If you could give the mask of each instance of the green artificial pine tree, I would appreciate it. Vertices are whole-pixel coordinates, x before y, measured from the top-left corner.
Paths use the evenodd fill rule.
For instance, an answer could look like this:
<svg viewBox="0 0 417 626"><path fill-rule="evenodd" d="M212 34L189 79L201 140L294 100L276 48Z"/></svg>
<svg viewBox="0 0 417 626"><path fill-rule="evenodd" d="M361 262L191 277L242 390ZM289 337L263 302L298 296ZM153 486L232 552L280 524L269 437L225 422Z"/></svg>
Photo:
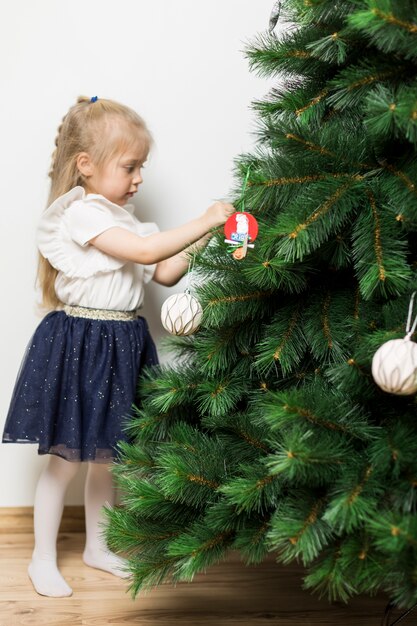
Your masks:
<svg viewBox="0 0 417 626"><path fill-rule="evenodd" d="M166 580L188 580L235 548L246 563L258 563L271 551L279 562L301 561L306 569L305 586L335 599L348 600L353 594L383 590L399 605L410 606L417 598L417 396L384 393L370 375L373 355L384 342L404 336L410 296L417 287L417 0L283 0L279 24L282 36L269 32L258 37L246 51L252 67L262 75L280 77L269 96L254 104L259 116L258 143L255 152L237 158L235 205L242 209L241 187L249 169L244 205L259 221L259 234L253 249L241 260L234 260L219 228L207 249L195 255L195 270L201 279L196 294L204 310L203 324L193 337L172 338L176 353L173 366L156 368L141 384L143 401L129 427L135 443L121 446L121 462L114 467L122 494L121 505L109 513L108 542L113 549L128 553L133 593Z"/></svg>

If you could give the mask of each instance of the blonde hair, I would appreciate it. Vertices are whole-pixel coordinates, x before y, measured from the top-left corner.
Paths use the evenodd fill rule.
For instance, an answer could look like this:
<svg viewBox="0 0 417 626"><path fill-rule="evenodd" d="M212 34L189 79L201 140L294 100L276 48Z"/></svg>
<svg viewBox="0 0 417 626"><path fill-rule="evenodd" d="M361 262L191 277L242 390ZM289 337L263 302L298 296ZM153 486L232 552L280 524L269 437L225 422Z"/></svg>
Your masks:
<svg viewBox="0 0 417 626"><path fill-rule="evenodd" d="M77 103L70 108L59 127L55 142L56 148L52 155L52 161L49 173L51 182L48 205L75 186L85 186L85 181L77 166L77 157L82 152L87 152L96 166L100 168L116 155L125 151L140 138L143 144L144 156L148 153L152 140L150 133L141 117L129 107L108 99L98 99L93 102L89 97L78 97ZM43 255L39 254L37 280L42 292L42 306L46 309L53 309L61 304L55 292L55 280L58 272Z"/></svg>

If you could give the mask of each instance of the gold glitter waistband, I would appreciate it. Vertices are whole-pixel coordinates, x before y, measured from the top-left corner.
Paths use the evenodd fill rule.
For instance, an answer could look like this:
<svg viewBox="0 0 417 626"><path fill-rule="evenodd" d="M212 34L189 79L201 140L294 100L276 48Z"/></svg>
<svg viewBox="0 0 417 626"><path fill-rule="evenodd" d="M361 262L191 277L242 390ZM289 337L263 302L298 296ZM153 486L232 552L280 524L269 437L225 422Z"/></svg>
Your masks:
<svg viewBox="0 0 417 626"><path fill-rule="evenodd" d="M97 320L131 321L138 317L138 311L122 311L90 308L79 306L64 305L63 309L67 315L71 316Z"/></svg>

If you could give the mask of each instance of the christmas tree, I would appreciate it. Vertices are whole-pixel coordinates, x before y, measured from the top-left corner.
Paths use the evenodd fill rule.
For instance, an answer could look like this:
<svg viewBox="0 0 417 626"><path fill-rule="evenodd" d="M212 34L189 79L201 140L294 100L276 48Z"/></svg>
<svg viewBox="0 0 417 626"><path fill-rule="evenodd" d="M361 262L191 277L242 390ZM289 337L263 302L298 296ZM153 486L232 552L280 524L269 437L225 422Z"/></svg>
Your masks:
<svg viewBox="0 0 417 626"><path fill-rule="evenodd" d="M194 269L200 281L195 293L204 310L202 327L191 337L174 338L174 364L150 371L140 387L142 400L128 429L135 442L120 445L121 461L114 468L122 494L121 505L109 513L108 542L113 549L128 553L133 593L166 580L188 580L235 549L248 564L262 561L271 551L282 564L297 560L305 566L305 586L334 599L348 600L353 594L384 591L400 606L417 601L417 397L387 393L376 384L370 370L376 349L389 340L403 338L411 294L417 286L417 0L284 0L281 5L279 37L271 30L257 37L246 50L252 68L263 75L276 77L276 85L264 100L254 103L259 121L257 145L253 153L241 155L236 162L235 206L256 216L260 235L242 260L234 259L219 228L206 249L194 254Z"/></svg>

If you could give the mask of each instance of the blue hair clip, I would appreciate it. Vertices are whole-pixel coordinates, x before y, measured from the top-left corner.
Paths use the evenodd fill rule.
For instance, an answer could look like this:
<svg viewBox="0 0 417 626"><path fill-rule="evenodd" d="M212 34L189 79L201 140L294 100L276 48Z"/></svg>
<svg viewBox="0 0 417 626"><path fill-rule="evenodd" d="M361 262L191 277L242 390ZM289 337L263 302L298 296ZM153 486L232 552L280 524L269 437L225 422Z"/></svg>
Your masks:
<svg viewBox="0 0 417 626"><path fill-rule="evenodd" d="M98 97L97 96L93 96L90 101L92 103L96 102L98 99Z"/></svg>

